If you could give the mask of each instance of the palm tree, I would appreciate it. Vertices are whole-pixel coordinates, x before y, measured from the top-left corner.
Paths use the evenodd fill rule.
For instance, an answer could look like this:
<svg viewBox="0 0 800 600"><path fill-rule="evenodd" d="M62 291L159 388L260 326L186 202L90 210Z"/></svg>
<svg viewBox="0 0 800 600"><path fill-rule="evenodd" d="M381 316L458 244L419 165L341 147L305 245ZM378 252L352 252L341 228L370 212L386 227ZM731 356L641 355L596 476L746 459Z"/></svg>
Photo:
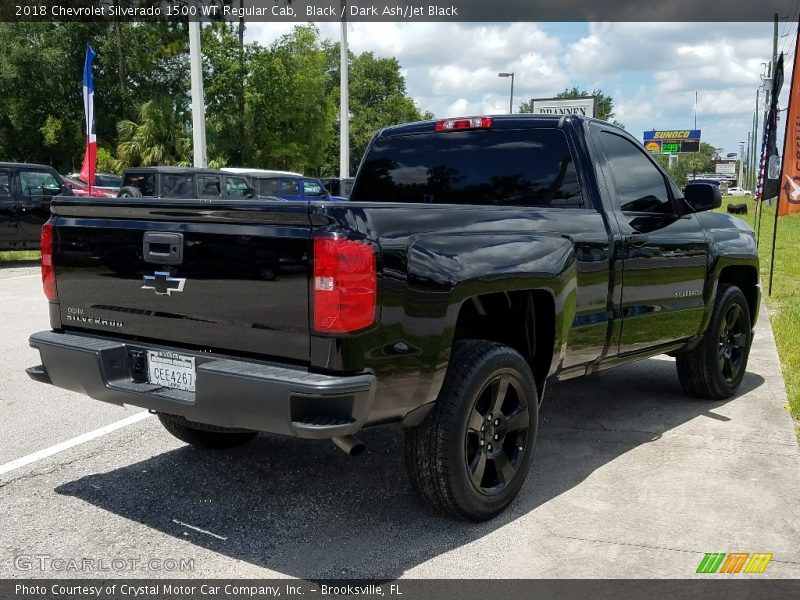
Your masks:
<svg viewBox="0 0 800 600"><path fill-rule="evenodd" d="M188 111L185 103L176 105L168 100L151 100L142 104L138 110L138 123L128 120L121 121L116 125L119 136L117 155L120 167L135 166L172 165L191 166L192 146L191 134L188 125Z"/></svg>

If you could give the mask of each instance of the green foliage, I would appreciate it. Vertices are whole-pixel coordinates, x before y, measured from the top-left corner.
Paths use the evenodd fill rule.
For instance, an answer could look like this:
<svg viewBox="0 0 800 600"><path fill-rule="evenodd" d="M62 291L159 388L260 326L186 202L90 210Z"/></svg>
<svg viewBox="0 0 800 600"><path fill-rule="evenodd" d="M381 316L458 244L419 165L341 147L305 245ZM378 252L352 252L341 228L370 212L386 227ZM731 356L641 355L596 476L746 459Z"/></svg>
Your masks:
<svg viewBox="0 0 800 600"><path fill-rule="evenodd" d="M54 146L58 143L63 126L61 120L49 115L44 124L39 130L43 138L43 142L45 146Z"/></svg>
<svg viewBox="0 0 800 600"><path fill-rule="evenodd" d="M800 294L800 245L796 244L800 236L800 213L779 218L776 245L772 295L768 296L770 259L772 244L775 202L765 206L759 223L756 219L755 206L752 197L725 197L719 212L725 212L729 203L747 203L749 213L742 218L752 227L759 230L759 249L761 284L779 355L791 412L796 420L798 434L800 434L800 353L796 351L800 344L800 304L796 301ZM760 319L768 318L762 309Z"/></svg>
<svg viewBox="0 0 800 600"><path fill-rule="evenodd" d="M98 171L118 171L127 166L192 163L187 24L181 23L132 23L111 21L92 23L0 23L0 158L51 164L64 173L79 169L85 144L81 78L86 47L90 43L97 53L94 65L96 129L99 143ZM202 27L202 43L209 166L236 165L297 170L315 174L338 174L339 46L323 39L313 25L300 26L271 45L240 44L237 25L215 22ZM381 127L426 118L409 98L397 60L350 53L351 163L354 170L372 134Z"/></svg>
<svg viewBox="0 0 800 600"><path fill-rule="evenodd" d="M106 147L98 146L97 149L97 158L96 173L114 173L121 174L121 171L119 162Z"/></svg>
<svg viewBox="0 0 800 600"><path fill-rule="evenodd" d="M247 161L248 166L306 171L320 169L331 137L330 122L334 119L335 108L330 97L325 92L325 84L328 77L327 61L318 30L312 25L294 27L292 33L283 36L268 48L256 48L253 53L246 88L245 108L246 128L249 138L246 143Z"/></svg>
<svg viewBox="0 0 800 600"><path fill-rule="evenodd" d="M707 143L701 142L699 153L691 153L679 154L670 167L668 155L662 154L657 154L653 156L668 172L678 186L684 186L692 175L705 173L714 172L714 168L713 158L717 153L717 149Z"/></svg>
<svg viewBox="0 0 800 600"><path fill-rule="evenodd" d="M407 93L405 80L401 73L400 66L396 58L378 58L371 51L358 55L350 53L348 66L349 84L350 132L350 162L351 174L355 171L374 133L385 126L434 118L430 112L421 112ZM328 94L338 108L340 97L340 45L336 43L328 45L327 52L330 76ZM339 175L339 117L337 109L335 119L331 126L331 139L324 168L324 174Z"/></svg>
<svg viewBox="0 0 800 600"><path fill-rule="evenodd" d="M211 159L209 163L225 163L229 160L236 164L245 164L243 148L246 136L243 116L247 68L255 46L240 47L237 33L224 23L213 23L202 28L202 42L204 78L204 90L206 106L206 130L209 157L228 157L223 161L219 158Z"/></svg>
<svg viewBox="0 0 800 600"><path fill-rule="evenodd" d="M191 165L192 138L187 125L188 117L187 106L184 101L177 105L167 99L147 101L139 107L138 122L127 120L120 121L117 125L119 140L117 148L118 166L122 168L130 166L177 165Z"/></svg>

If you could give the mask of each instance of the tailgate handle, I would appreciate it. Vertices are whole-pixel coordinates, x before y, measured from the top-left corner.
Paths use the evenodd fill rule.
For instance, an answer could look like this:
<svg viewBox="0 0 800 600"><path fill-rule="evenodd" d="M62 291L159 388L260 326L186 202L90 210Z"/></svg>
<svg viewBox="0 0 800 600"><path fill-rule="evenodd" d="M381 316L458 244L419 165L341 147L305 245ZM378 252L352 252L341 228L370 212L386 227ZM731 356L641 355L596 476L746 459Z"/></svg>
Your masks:
<svg viewBox="0 0 800 600"><path fill-rule="evenodd" d="M181 264L183 257L183 234L177 233L145 232L143 239L143 256L145 261L150 263L174 265Z"/></svg>

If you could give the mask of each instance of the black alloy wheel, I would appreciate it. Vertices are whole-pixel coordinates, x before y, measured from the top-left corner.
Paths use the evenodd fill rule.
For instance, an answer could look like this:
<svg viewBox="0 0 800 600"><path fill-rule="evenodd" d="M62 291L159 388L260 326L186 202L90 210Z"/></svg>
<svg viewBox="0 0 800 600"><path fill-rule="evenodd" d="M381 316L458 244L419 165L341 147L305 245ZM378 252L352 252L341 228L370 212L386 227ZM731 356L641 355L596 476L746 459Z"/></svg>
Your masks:
<svg viewBox="0 0 800 600"><path fill-rule="evenodd" d="M719 364L720 370L727 383L732 384L738 379L739 374L744 367L747 354L747 345L748 333L742 307L738 304L730 304L724 316L719 331Z"/></svg>
<svg viewBox="0 0 800 600"><path fill-rule="evenodd" d="M488 383L475 398L465 437L465 457L472 484L483 494L492 495L501 492L515 477L520 467L528 442L529 419L527 398L518 379L511 373L503 373Z"/></svg>

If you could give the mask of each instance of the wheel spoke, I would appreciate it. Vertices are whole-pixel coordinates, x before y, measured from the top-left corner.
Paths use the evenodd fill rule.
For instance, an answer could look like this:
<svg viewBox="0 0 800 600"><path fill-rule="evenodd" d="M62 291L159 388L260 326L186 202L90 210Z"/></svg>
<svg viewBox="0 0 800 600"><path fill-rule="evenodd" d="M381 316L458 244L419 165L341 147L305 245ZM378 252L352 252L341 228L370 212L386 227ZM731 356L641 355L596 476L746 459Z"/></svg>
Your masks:
<svg viewBox="0 0 800 600"><path fill-rule="evenodd" d="M529 425L529 414L527 408L522 407L506 419L506 432L512 432L520 430L527 429Z"/></svg>
<svg viewBox="0 0 800 600"><path fill-rule="evenodd" d="M481 428L484 422L484 417L477 409L473 409L471 413L468 425L468 430L471 432L480 433Z"/></svg>
<svg viewBox="0 0 800 600"><path fill-rule="evenodd" d="M734 377L731 375L732 367L732 362L730 358L726 356L723 360L722 368L722 372L723 376L727 379L731 379Z"/></svg>
<svg viewBox="0 0 800 600"><path fill-rule="evenodd" d="M732 346L735 348L744 348L746 340L746 334L742 333L739 333L732 336Z"/></svg>
<svg viewBox="0 0 800 600"><path fill-rule="evenodd" d="M508 376L501 376L498 381L494 383L492 389L493 395L492 412L500 412L508 390L510 380Z"/></svg>
<svg viewBox="0 0 800 600"><path fill-rule="evenodd" d="M499 453L493 458L495 465L498 477L504 484L508 485L514 477L515 473L514 467L509 460L507 455L504 449L501 449Z"/></svg>
<svg viewBox="0 0 800 600"><path fill-rule="evenodd" d="M729 311L726 320L726 324L727 326L726 331L728 332L733 331L739 320L741 311L738 305L734 304Z"/></svg>
<svg viewBox="0 0 800 600"><path fill-rule="evenodd" d="M737 377L739 372L739 368L738 361L731 358L729 360L729 365L730 379L733 380Z"/></svg>
<svg viewBox="0 0 800 600"><path fill-rule="evenodd" d="M470 465L470 476L475 486L481 489L487 461L486 453L482 451L478 451L475 458Z"/></svg>

